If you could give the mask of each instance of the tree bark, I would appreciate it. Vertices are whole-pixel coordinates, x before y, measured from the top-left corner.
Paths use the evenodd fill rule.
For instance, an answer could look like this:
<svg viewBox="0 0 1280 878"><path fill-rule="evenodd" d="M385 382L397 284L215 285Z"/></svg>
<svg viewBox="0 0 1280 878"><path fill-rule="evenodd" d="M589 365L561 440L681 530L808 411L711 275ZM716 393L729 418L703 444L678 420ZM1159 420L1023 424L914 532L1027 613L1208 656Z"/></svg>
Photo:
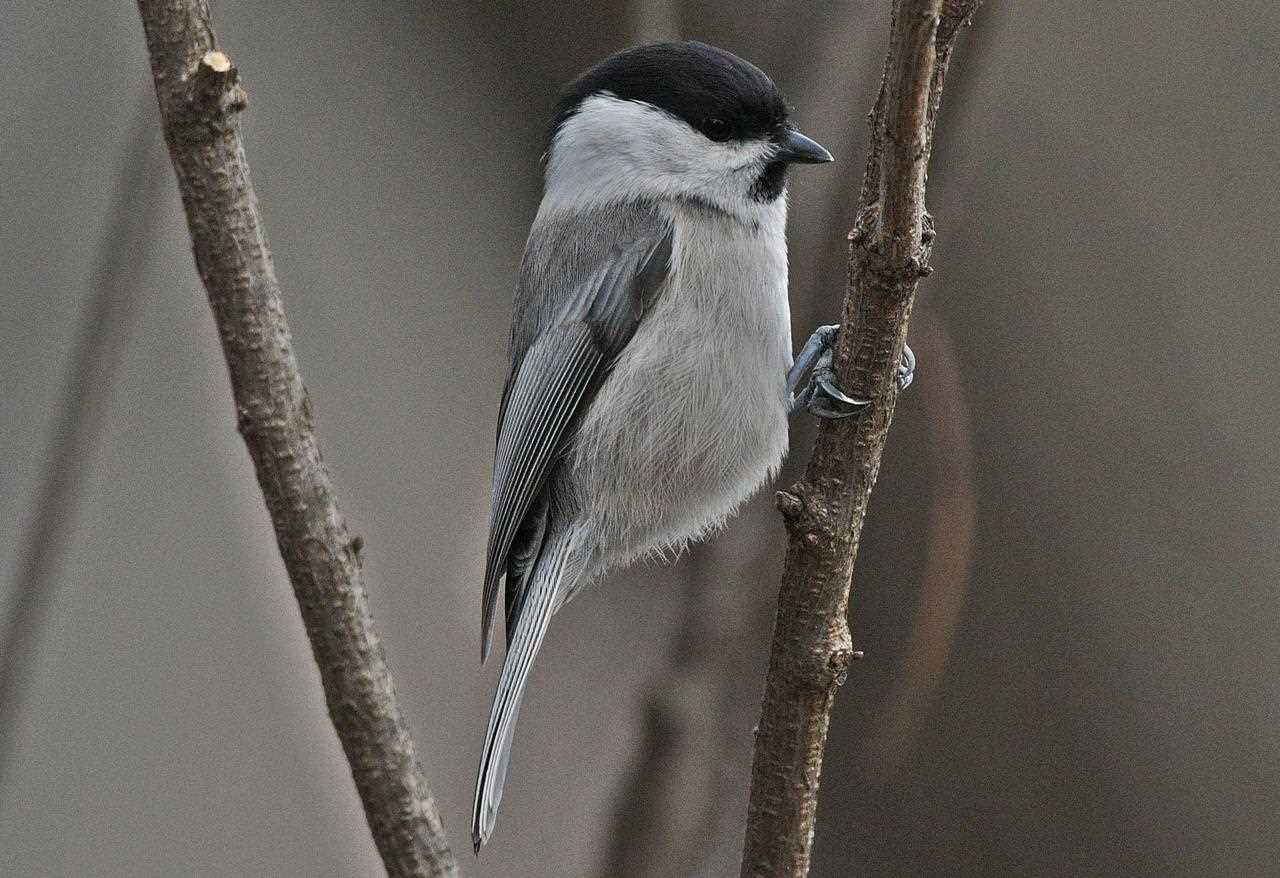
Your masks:
<svg viewBox="0 0 1280 878"><path fill-rule="evenodd" d="M927 167L947 68L959 29L969 22L980 0L896 0L881 88L871 115L871 145L854 229L849 234L848 284L835 355L836 383L851 395L873 401L860 417L822 423L803 480L777 497L790 536L755 748L741 876L804 876L809 870L820 771L832 703L855 654L847 620L852 571L862 527L896 401L896 370L903 350L913 298L920 278L928 274L932 224L924 208Z"/></svg>
<svg viewBox="0 0 1280 878"><path fill-rule="evenodd" d="M340 511L312 429L312 412L294 355L275 274L239 131L238 115L247 102L234 65L217 47L205 0L138 0L166 137L188 222L197 267L208 294L230 374L238 427L249 450L320 673L330 716L349 762L370 829L389 876L455 876L458 871L432 797L418 764L414 744L399 710L382 647L374 632L360 565L361 538L350 535Z"/></svg>

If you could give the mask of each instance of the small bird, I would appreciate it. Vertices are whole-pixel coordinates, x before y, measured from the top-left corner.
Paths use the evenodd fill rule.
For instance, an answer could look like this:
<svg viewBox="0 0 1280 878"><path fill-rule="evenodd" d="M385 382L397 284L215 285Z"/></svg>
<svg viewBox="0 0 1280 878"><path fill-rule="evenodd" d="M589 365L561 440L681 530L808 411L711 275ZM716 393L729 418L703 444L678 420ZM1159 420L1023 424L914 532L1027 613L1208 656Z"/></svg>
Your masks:
<svg viewBox="0 0 1280 878"><path fill-rule="evenodd" d="M617 53L584 73L566 89L555 113L545 163L545 191L528 238L517 281L507 382L501 399L482 610L482 658L488 658L498 586L505 580L506 654L488 725L477 778L472 833L476 853L491 836L508 766L514 727L530 670L553 614L586 584L641 557L679 549L715 529L778 468L788 446L788 414L797 402L826 417L846 417L868 404L845 395L832 382L829 349L837 327L820 327L793 362L785 233L787 172L790 164L831 162L831 153L794 127L780 91L759 68L725 50L693 41L646 44ZM912 362L904 359L898 383L909 383ZM797 401L794 393L809 370L813 377Z"/></svg>

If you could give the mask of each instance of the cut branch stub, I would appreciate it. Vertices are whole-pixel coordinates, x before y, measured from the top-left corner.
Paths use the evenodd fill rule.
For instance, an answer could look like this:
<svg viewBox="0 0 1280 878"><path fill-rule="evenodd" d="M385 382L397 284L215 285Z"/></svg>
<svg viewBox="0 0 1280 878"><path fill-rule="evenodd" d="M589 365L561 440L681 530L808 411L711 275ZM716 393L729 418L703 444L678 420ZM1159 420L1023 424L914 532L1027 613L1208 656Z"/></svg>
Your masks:
<svg viewBox="0 0 1280 878"><path fill-rule="evenodd" d="M228 369L238 427L249 452L318 669L330 717L349 764L371 832L389 875L399 878L450 878L458 873L433 799L418 765L415 746L399 710L383 649L374 630L359 560L360 541L346 527L312 427L311 407L293 351L280 290L239 132L238 119L247 102L235 65L216 46L203 0L138 0L165 132L186 215L197 268L208 295Z"/></svg>
<svg viewBox="0 0 1280 878"><path fill-rule="evenodd" d="M239 72L228 56L219 51L210 51L202 57L193 76L193 93L196 99L204 104L206 112L211 108L216 108L225 113L239 112L245 108L248 96L239 84Z"/></svg>

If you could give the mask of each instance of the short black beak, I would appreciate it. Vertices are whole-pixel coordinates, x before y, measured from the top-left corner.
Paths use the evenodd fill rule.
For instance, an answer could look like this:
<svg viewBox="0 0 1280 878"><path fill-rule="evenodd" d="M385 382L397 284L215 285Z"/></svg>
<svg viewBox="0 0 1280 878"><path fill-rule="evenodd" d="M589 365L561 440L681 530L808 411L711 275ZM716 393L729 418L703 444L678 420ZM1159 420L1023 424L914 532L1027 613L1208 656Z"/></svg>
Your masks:
<svg viewBox="0 0 1280 878"><path fill-rule="evenodd" d="M815 141L796 130L788 127L783 131L778 140L779 150L774 154L774 159L792 163L825 163L833 161L833 156L823 147Z"/></svg>

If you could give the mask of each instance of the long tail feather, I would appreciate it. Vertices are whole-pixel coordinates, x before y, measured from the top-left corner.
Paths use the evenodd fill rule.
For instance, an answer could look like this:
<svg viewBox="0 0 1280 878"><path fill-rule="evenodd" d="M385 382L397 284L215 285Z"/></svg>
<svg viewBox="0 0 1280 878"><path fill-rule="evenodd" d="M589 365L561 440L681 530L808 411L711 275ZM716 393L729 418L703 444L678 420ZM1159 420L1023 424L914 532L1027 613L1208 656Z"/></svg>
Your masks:
<svg viewBox="0 0 1280 878"><path fill-rule="evenodd" d="M548 537L533 571L512 635L492 707L477 779L473 817L472 838L476 853L492 834L506 776L516 720L533 660L541 645L557 602L557 592L573 577L573 536L571 531L561 531Z"/></svg>

